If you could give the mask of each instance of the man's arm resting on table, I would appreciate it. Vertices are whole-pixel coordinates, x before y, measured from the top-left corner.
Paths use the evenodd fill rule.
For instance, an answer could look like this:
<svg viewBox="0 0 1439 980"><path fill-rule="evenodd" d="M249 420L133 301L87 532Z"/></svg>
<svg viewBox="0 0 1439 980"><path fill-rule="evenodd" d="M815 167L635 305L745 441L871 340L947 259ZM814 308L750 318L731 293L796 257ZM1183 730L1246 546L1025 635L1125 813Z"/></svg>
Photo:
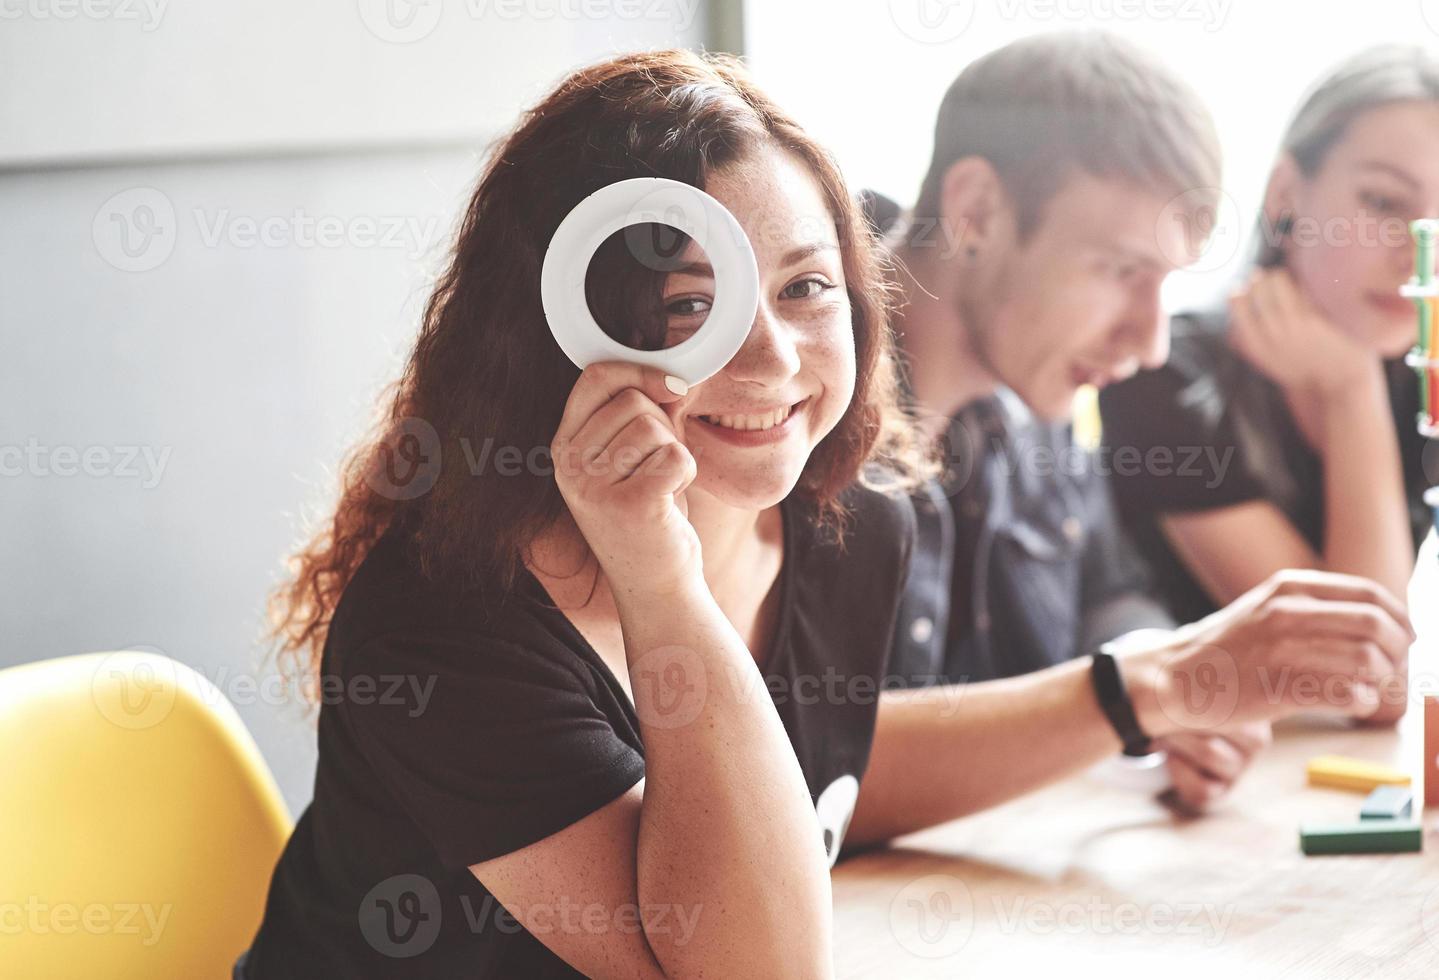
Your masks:
<svg viewBox="0 0 1439 980"><path fill-rule="evenodd" d="M884 691L880 699L875 736L855 812L845 838L848 844L876 843L992 807L1084 769L1121 750L1122 744L1095 698L1090 677L1091 659L1085 657L1027 675L979 683ZM1155 697L1150 695L1156 672L1140 661L1126 660L1123 673L1142 726L1153 736L1164 726Z"/></svg>
<svg viewBox="0 0 1439 980"><path fill-rule="evenodd" d="M1212 616L1180 628L1153 647L1116 654L1141 729L1154 738L1181 731L1206 732L1281 717L1304 705L1355 717L1370 717L1383 708L1378 689L1407 672L1408 649L1415 637L1403 604L1378 584L1352 576L1295 570L1279 572ZM855 844L873 843L964 816L1008 800L1073 773L1120 749L1120 742L1099 705L1090 679L1090 657L1023 676L974 684L885 691L880 698L875 736L847 840ZM1174 691L1196 687L1228 692L1224 699L1175 699ZM1313 702L1312 690L1326 691L1320 705Z"/></svg>

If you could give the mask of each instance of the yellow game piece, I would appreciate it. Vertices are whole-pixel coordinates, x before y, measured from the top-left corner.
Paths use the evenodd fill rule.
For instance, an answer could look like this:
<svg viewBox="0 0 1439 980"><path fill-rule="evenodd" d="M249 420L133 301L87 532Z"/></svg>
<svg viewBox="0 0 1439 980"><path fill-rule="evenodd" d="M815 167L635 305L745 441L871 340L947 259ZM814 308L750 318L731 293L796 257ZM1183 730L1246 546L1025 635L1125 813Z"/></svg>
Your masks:
<svg viewBox="0 0 1439 980"><path fill-rule="evenodd" d="M1411 785L1410 775L1391 767L1352 758L1331 755L1313 758L1308 764L1307 771L1309 784L1366 793L1381 785Z"/></svg>

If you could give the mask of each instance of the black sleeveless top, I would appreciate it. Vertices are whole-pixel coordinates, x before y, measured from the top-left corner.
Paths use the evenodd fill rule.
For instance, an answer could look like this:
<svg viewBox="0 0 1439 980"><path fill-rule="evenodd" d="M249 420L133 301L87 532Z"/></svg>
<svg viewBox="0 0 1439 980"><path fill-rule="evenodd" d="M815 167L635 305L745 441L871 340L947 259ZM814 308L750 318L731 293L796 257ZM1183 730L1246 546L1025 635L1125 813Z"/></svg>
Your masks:
<svg viewBox="0 0 1439 980"><path fill-rule="evenodd" d="M644 750L634 709L620 682L527 572L499 608L443 593L420 576L398 541L387 536L373 549L342 596L323 653L316 789L274 871L263 920L242 969L248 980L335 977L555 977L579 975L508 914L467 867L516 850L561 830L619 797L644 775ZM831 862L837 857L868 757L897 605L915 531L909 502L854 486L843 497L851 514L843 544L814 524L811 505L793 494L781 504L785 543L775 641L763 674L809 787Z"/></svg>

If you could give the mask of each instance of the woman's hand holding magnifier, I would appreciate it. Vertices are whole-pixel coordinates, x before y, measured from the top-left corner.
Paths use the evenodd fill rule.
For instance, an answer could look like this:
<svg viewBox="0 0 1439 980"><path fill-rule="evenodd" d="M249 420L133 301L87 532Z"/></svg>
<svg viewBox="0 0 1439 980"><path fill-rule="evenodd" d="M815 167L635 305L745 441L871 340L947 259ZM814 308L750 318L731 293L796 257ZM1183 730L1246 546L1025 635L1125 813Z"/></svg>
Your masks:
<svg viewBox="0 0 1439 980"><path fill-rule="evenodd" d="M603 362L586 367L572 391L551 447L559 489L619 601L624 593L669 594L703 579L700 542L686 515L684 492L697 474L695 459L680 439L677 423L662 407L683 397L668 386L666 373L656 368L617 362Z"/></svg>

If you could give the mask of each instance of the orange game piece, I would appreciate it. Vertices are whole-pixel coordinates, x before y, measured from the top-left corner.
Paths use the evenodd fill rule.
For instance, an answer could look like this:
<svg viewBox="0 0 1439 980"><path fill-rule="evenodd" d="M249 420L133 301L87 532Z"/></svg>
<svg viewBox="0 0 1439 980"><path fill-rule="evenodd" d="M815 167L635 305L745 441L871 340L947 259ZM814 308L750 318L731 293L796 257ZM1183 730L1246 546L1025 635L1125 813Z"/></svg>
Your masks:
<svg viewBox="0 0 1439 980"><path fill-rule="evenodd" d="M1424 787L1424 801L1427 806L1439 806L1439 697L1427 694L1424 698L1424 748L1425 756L1422 768Z"/></svg>

